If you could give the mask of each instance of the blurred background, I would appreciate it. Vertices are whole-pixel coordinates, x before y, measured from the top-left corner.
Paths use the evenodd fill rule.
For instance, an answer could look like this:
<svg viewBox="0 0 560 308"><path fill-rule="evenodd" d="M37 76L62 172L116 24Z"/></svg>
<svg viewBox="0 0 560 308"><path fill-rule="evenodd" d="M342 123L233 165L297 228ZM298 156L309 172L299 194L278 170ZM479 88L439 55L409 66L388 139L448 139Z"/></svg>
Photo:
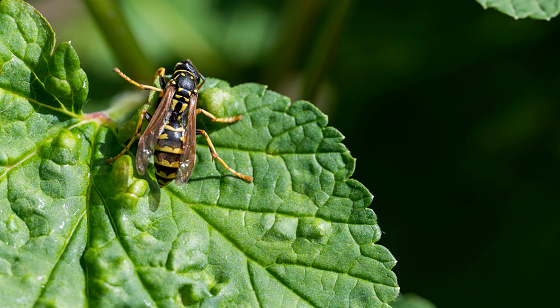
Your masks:
<svg viewBox="0 0 560 308"><path fill-rule="evenodd" d="M110 1L43 0L30 1L49 21L57 34L58 42L72 41L89 79L90 94L86 112L103 109L116 94L130 87L111 71L116 65L135 79L149 83L157 67L164 66L171 70L178 60L190 58L204 75L227 80L233 85L245 82L262 83L294 100L308 99L329 116L330 123L346 136L345 144L357 160L354 178L366 185L375 196L372 206L385 233L379 243L389 248L400 263L395 267L402 293L414 293L432 302L438 307L527 307L548 306L556 301L560 236L560 125L560 68L559 57L560 17L550 21L516 20L493 10L485 11L476 1L408 1L308 0L304 1L220 0L132 0ZM91 16L97 5L106 2L117 8L136 41L137 49L113 45L98 29L112 25Z"/></svg>

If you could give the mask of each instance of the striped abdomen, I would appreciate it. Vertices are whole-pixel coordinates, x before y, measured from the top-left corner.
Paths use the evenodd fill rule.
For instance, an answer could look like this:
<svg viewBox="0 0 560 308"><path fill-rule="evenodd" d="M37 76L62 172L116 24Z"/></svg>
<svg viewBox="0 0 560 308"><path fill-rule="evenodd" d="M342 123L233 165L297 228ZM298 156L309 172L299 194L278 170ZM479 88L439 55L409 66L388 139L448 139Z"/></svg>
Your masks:
<svg viewBox="0 0 560 308"><path fill-rule="evenodd" d="M156 178L160 188L168 184L174 179L176 178L180 162L181 156L183 152L183 136L185 128L182 125L180 120L181 116L186 109L188 109L188 103L185 102L186 99L180 95L176 95L173 101L171 113L167 122L157 140L154 153L154 162Z"/></svg>
<svg viewBox="0 0 560 308"><path fill-rule="evenodd" d="M160 187L162 187L168 184L177 176L183 145L183 133L184 129L178 121L169 121L165 126L155 146L154 159L154 163L157 181Z"/></svg>
<svg viewBox="0 0 560 308"><path fill-rule="evenodd" d="M177 177L178 170L183 151L184 141L184 133L185 127L181 124L187 122L185 117L188 112L190 99L192 95L197 95L196 83L194 75L186 70L176 69L168 85L177 89L172 100L172 104L169 110L169 117L159 137L155 146L154 159L154 163L157 181L160 187L162 187L168 184Z"/></svg>

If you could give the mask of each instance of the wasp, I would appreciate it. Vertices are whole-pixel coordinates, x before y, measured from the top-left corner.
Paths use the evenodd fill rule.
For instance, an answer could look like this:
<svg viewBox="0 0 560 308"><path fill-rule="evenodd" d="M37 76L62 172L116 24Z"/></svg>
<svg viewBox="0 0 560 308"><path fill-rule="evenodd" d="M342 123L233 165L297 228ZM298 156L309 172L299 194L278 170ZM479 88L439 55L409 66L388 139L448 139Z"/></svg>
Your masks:
<svg viewBox="0 0 560 308"><path fill-rule="evenodd" d="M201 134L205 137L211 153L212 159L216 159L229 171L238 177L247 181L253 181L252 177L241 174L228 166L218 155L206 131L196 128L196 115L202 113L215 122L226 123L232 123L242 119L241 115L225 118L219 118L207 111L197 107L198 92L206 80L198 71L190 60L178 62L175 66L174 72L169 81L165 82L165 68L160 68L156 73L156 78L162 88L140 84L127 76L117 68L113 70L127 81L143 90L150 90L159 92L159 96L154 114L150 115L147 110L143 109L136 128L136 133L121 153L106 162L109 164L125 153L132 145L135 140L139 138L136 160L137 171L141 175L145 174L150 158L154 155L154 165L156 178L160 187L164 187L175 179L176 184L180 185L188 182L193 170L196 158L196 136ZM144 118L149 122L143 134L141 134L142 122Z"/></svg>

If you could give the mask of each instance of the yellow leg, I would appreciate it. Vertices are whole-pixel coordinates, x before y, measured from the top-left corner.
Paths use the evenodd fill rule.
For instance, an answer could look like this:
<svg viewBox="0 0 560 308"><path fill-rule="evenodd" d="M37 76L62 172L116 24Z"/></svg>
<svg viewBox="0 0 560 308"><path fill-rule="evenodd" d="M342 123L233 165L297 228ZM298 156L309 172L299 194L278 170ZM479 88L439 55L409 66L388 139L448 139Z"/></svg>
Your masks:
<svg viewBox="0 0 560 308"><path fill-rule="evenodd" d="M154 78L154 79L158 79L160 83L160 85L162 89L165 88L165 69L164 67L160 67L156 72Z"/></svg>
<svg viewBox="0 0 560 308"><path fill-rule="evenodd" d="M251 182L253 181L253 178L242 174L229 167L219 156L216 151L207 133L203 130L197 129L197 134L200 135L200 134L204 135L206 139L213 159L217 159L226 169L238 177Z"/></svg>
<svg viewBox="0 0 560 308"><path fill-rule="evenodd" d="M146 110L142 110L142 112L139 120L137 126L136 132L135 134L124 149L116 156L112 158L107 160L107 164L110 164L118 158L126 153L132 145L137 138L140 137L141 133L141 128L143 119L145 116L147 112Z"/></svg>
<svg viewBox="0 0 560 308"><path fill-rule="evenodd" d="M156 72L154 78L154 79L158 78L158 76L164 77L165 75L165 69L164 67L160 67Z"/></svg>
<svg viewBox="0 0 560 308"><path fill-rule="evenodd" d="M203 109L199 108L198 107L196 111L198 115L199 114L202 113L208 117L214 122L226 123L230 123L235 122L241 119L242 119L242 115L239 115L234 117L222 118L218 118L209 112Z"/></svg>
<svg viewBox="0 0 560 308"><path fill-rule="evenodd" d="M143 90L151 90L161 92L163 92L163 90L152 86L144 85L140 84L137 82L133 80L120 71L118 68L114 68L114 71L118 73L119 75L130 83L138 87ZM161 68L157 71L160 72Z"/></svg>

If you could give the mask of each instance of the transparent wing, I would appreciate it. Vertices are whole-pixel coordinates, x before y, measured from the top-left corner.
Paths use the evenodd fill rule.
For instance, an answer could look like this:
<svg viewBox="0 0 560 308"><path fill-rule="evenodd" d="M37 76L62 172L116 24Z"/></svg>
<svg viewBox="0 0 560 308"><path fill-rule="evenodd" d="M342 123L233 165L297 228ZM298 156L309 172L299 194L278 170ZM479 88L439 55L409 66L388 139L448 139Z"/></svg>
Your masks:
<svg viewBox="0 0 560 308"><path fill-rule="evenodd" d="M176 184L180 185L186 183L190 179L194 166L196 158L196 120L197 98L198 94L193 94L190 98L189 103L190 101L189 107L188 114L186 118L186 128L183 135L184 139L183 148L183 152L181 156L179 169L178 174L176 178Z"/></svg>
<svg viewBox="0 0 560 308"><path fill-rule="evenodd" d="M168 111L171 105L173 97L176 91L175 86L168 85L165 90L156 110L145 131L139 140L136 158L136 164L138 173L141 175L145 174L149 160L153 153L156 142L170 114Z"/></svg>

